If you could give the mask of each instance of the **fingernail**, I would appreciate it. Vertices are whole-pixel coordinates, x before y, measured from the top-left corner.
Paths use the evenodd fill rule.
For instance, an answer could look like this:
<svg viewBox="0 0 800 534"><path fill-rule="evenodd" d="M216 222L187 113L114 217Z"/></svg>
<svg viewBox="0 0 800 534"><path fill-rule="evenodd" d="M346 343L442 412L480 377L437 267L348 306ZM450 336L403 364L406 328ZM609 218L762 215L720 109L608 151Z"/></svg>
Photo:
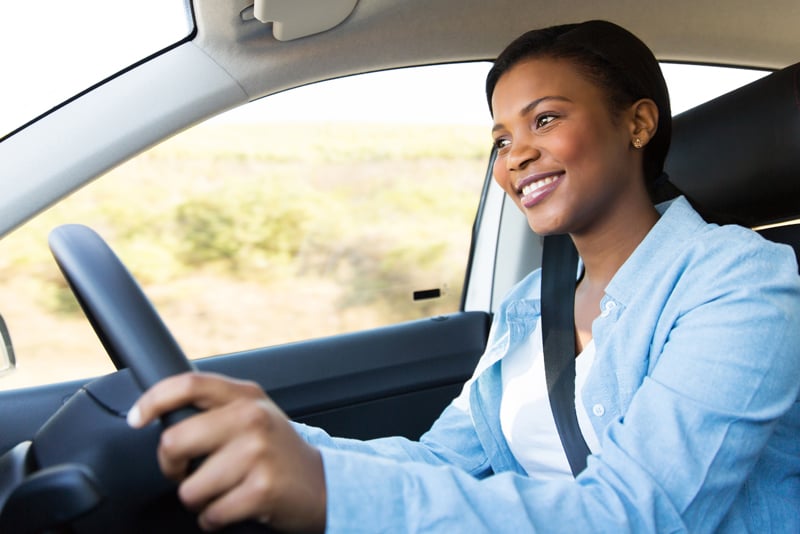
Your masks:
<svg viewBox="0 0 800 534"><path fill-rule="evenodd" d="M129 411L127 415L127 423L130 427L135 428L139 428L141 425L141 413L139 408L137 404L134 404Z"/></svg>
<svg viewBox="0 0 800 534"><path fill-rule="evenodd" d="M213 531L218 529L220 527L216 523L212 521L208 518L207 514L201 514L198 519L199 525L202 530L207 531Z"/></svg>

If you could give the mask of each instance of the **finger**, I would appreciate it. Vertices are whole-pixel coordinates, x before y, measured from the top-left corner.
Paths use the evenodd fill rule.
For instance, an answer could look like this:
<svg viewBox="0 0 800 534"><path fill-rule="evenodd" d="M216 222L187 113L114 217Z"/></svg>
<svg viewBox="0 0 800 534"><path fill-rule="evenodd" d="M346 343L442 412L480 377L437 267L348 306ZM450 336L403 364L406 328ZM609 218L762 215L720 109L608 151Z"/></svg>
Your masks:
<svg viewBox="0 0 800 534"><path fill-rule="evenodd" d="M269 458L272 442L271 431L275 424L270 418L281 416L267 400L255 401L241 400L204 414L209 417L198 417L188 425L177 425L174 430L178 440L193 440L181 453L174 465L175 470L185 470L187 459L201 455L208 455L199 469L184 482L181 491L181 499L189 508L196 509L240 481L255 464ZM159 453L167 454L166 447L161 447ZM170 428L168 439L174 438ZM169 469L162 465L162 470Z"/></svg>
<svg viewBox="0 0 800 534"><path fill-rule="evenodd" d="M128 413L128 424L135 428L141 428L164 414L186 406L192 405L200 409L206 409L228 402L234 398L256 398L265 396L263 390L253 382L236 380L214 374L191 372L169 377L159 382L142 395Z"/></svg>
<svg viewBox="0 0 800 534"><path fill-rule="evenodd" d="M228 462L240 462L243 468L226 481L236 480L228 489L209 499L199 515L200 526L207 529L213 529L249 518L268 522L276 528L294 531L323 531L325 523L326 495L323 464L319 451L305 443L288 424L275 417L271 422L272 432L258 440L230 442L231 455L205 474L209 478L197 480L198 485L211 483L210 477L218 475L218 470L224 470ZM196 482L190 479L185 482L187 492L196 490L188 482ZM247 455L243 462L241 454Z"/></svg>
<svg viewBox="0 0 800 534"><path fill-rule="evenodd" d="M164 430L161 435L157 456L160 468L166 477L173 480L182 480L187 474L187 468L192 460L207 456L218 450L228 441L241 434L242 418L252 400L237 400L236 401L208 411L199 413Z"/></svg>
<svg viewBox="0 0 800 534"><path fill-rule="evenodd" d="M307 446L309 455L301 454L305 459L298 457L293 459L283 458L284 461L264 462L245 472L243 480L211 502L200 512L198 519L201 527L207 530L214 530L226 525L250 519L264 523L282 531L324 532L326 520L326 502L323 470L321 457L316 449Z"/></svg>
<svg viewBox="0 0 800 534"><path fill-rule="evenodd" d="M271 516L271 505L274 499L270 496L275 493L274 480L265 469L249 471L241 482L212 502L199 514L198 519L201 528L208 530L215 530L227 525L253 518L263 523L269 523Z"/></svg>
<svg viewBox="0 0 800 534"><path fill-rule="evenodd" d="M285 421L286 417L275 404L265 396L258 400L238 398L231 402L191 417L165 430L162 434L158 452L159 465L166 476L174 480L180 480L185 477L188 464L194 459L216 454L229 442L241 438L250 439L250 445L242 451L250 451L259 439L266 446L272 442L270 436L276 426L281 424L288 425ZM249 458L245 456L241 458L231 457L234 463L246 462ZM249 456L263 452L263 447Z"/></svg>

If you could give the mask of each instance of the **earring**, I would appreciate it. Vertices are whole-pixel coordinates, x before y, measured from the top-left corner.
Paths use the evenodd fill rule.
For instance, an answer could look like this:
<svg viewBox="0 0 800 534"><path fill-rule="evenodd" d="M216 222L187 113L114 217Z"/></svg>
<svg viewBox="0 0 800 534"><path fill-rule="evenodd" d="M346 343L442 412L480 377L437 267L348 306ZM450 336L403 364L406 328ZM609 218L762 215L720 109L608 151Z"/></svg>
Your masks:
<svg viewBox="0 0 800 534"><path fill-rule="evenodd" d="M643 145L642 140L638 137L634 139L632 145L633 143L634 148L639 149L641 149Z"/></svg>

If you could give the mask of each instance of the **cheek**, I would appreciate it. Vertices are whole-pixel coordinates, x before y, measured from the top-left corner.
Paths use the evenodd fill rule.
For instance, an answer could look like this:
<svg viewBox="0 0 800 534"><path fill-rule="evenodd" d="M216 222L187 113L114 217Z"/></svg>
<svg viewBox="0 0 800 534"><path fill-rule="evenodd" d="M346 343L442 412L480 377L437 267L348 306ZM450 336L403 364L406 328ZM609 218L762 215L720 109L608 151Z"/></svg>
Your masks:
<svg viewBox="0 0 800 534"><path fill-rule="evenodd" d="M551 151L562 163L576 165L591 159L590 155L594 153L597 148L596 143L593 143L589 132L572 132L571 135L565 135L553 140L549 147Z"/></svg>
<svg viewBox="0 0 800 534"><path fill-rule="evenodd" d="M607 167L610 160L614 159L613 146L609 143L603 141L604 134L596 131L584 130L561 138L550 146L552 153L567 170L569 175L580 183L580 187L588 190L601 185L608 177L609 171Z"/></svg>
<svg viewBox="0 0 800 534"><path fill-rule="evenodd" d="M493 166L493 177L496 183L508 193L510 192L510 182L509 173L506 167L504 157L498 156L495 160Z"/></svg>

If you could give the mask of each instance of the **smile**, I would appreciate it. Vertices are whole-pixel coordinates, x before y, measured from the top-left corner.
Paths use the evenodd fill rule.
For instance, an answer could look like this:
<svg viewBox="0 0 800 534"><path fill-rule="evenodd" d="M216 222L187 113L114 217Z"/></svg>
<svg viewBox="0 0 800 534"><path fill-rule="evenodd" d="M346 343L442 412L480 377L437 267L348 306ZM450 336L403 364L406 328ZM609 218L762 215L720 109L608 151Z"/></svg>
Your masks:
<svg viewBox="0 0 800 534"><path fill-rule="evenodd" d="M531 176L521 181L518 191L520 195L521 202L525 207L529 208L541 201L551 192L557 187L564 175L563 171L545 173Z"/></svg>

